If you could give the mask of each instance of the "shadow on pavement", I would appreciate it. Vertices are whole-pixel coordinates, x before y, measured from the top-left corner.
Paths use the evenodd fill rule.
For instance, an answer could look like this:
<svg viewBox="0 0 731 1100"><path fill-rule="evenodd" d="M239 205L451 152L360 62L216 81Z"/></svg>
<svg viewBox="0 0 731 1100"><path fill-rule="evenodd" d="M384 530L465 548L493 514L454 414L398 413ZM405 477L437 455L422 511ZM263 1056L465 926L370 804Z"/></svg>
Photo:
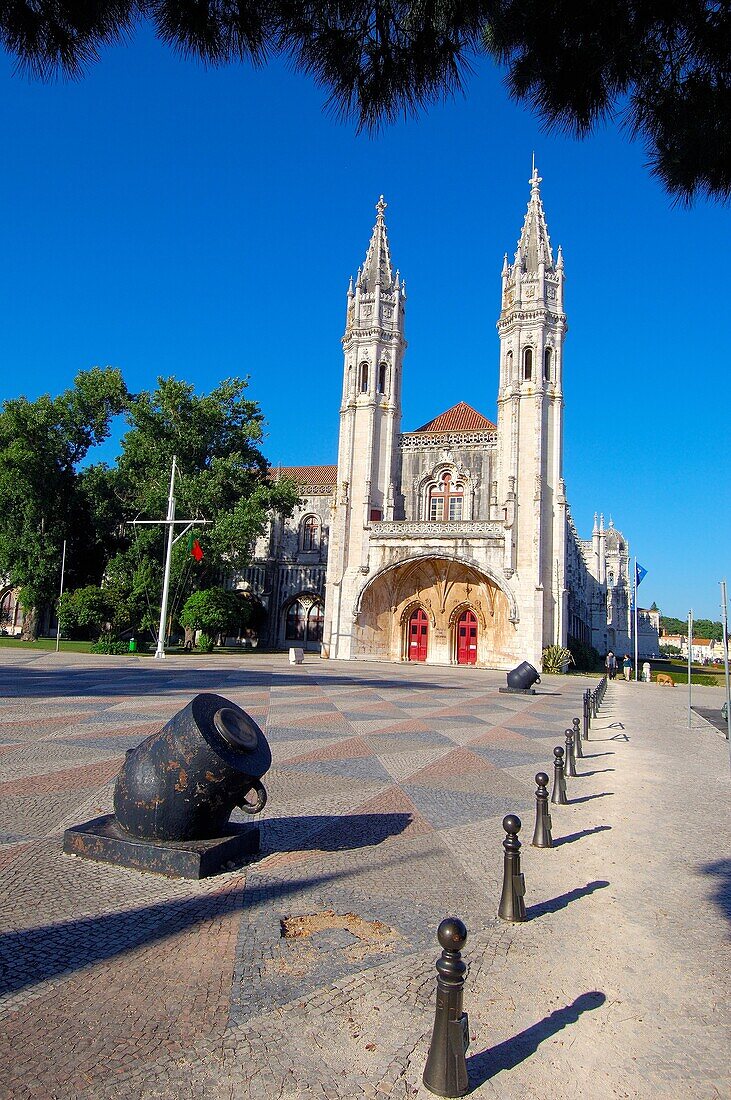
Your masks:
<svg viewBox="0 0 731 1100"><path fill-rule="evenodd" d="M244 886L243 877L238 875L217 893L176 900L169 900L120 912L107 913L34 928L3 933L0 937L0 995L7 995L74 972L135 950L144 945L163 941L202 924L216 925L229 913L250 913L261 904L269 904L273 897L285 899L352 876L358 872L350 870L270 883L262 891ZM405 856L383 864L387 866L404 862ZM211 949L210 942L202 950Z"/></svg>
<svg viewBox="0 0 731 1100"><path fill-rule="evenodd" d="M607 752L603 752L590 754L584 753L583 759L594 759L615 754L612 750ZM582 746L587 742L583 742Z"/></svg>
<svg viewBox="0 0 731 1100"><path fill-rule="evenodd" d="M526 907L526 919L536 919L544 915L557 912L583 897L590 895L597 890L608 887L610 883L606 880L594 880L583 887L577 888L551 899Z"/></svg>
<svg viewBox="0 0 731 1100"><path fill-rule="evenodd" d="M583 803L604 797L611 796L615 793L610 791L608 792L604 792L597 794L590 795L569 799L569 805L574 805Z"/></svg>
<svg viewBox="0 0 731 1100"><path fill-rule="evenodd" d="M601 1007L606 1001L606 995L599 991L592 991L580 995L569 1005L553 1011L546 1017L512 1037L487 1050L466 1059L471 1090L475 1089L502 1071L513 1069L536 1052L541 1043L559 1032L568 1025L576 1023L582 1013Z"/></svg>
<svg viewBox="0 0 731 1100"><path fill-rule="evenodd" d="M580 772L579 776L589 777L598 774L602 774L615 771L615 768L605 768L603 769L597 769L590 771L584 772ZM577 763L578 766L578 760Z"/></svg>
<svg viewBox="0 0 731 1100"><path fill-rule="evenodd" d="M386 690L407 688L410 693L451 690L462 691L467 687L498 694L498 687L493 670L487 670L484 678L476 676L470 683L464 676L453 677L454 683L398 678L388 671L381 678L370 670L362 676L353 671L342 673L338 670L305 668L299 673L280 668L250 669L229 666L206 669L166 665L161 667L150 659L147 665L129 667L112 665L107 669L100 667L43 669L21 666L9 666L0 670L0 695L7 700L53 697L113 697L162 696L183 691L237 691L265 686L311 688L313 684L331 687L356 687Z"/></svg>
<svg viewBox="0 0 731 1100"><path fill-rule="evenodd" d="M711 896L718 909L731 922L731 858L718 860L700 867L698 873L718 879Z"/></svg>
<svg viewBox="0 0 731 1100"><path fill-rule="evenodd" d="M281 852L311 851L335 852L377 845L389 838L400 834L413 822L412 814L402 812L377 814L308 815L266 819L261 821L262 839L262 857Z"/></svg>
<svg viewBox="0 0 731 1100"><path fill-rule="evenodd" d="M600 825L595 827L586 829L561 837L553 839L553 846L555 847L575 842L588 836L605 831L611 830L612 827L608 825Z"/></svg>

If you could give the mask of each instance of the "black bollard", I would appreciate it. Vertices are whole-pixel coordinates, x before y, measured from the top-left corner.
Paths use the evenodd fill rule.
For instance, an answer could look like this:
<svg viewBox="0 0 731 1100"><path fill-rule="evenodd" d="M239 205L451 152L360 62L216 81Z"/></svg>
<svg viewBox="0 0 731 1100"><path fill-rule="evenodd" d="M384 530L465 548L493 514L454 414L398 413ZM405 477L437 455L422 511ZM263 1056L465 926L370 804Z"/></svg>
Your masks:
<svg viewBox="0 0 731 1100"><path fill-rule="evenodd" d="M580 717L575 717L572 721L573 728L574 742L575 756L578 758L583 758L583 750L581 744Z"/></svg>
<svg viewBox="0 0 731 1100"><path fill-rule="evenodd" d="M561 746L554 747L554 779L551 797L551 803L564 805L568 804L567 794L564 773L564 750Z"/></svg>
<svg viewBox="0 0 731 1100"><path fill-rule="evenodd" d="M467 938L467 929L460 919L452 917L441 921L436 935L443 950L436 966L438 972L436 1008L434 1026L422 1082L429 1091L443 1097L462 1097L469 1089L465 1055L468 1044L469 1032L468 1017L462 1012L464 978L466 967L460 955Z"/></svg>
<svg viewBox="0 0 731 1100"><path fill-rule="evenodd" d="M575 764L575 756L574 747L573 728L567 728L565 731L565 765L564 772L565 776L575 778L577 775Z"/></svg>
<svg viewBox="0 0 731 1100"><path fill-rule="evenodd" d="M589 706L588 701L589 693L588 689L584 692L583 701L583 738L588 741L589 738Z"/></svg>
<svg viewBox="0 0 731 1100"><path fill-rule="evenodd" d="M526 920L524 897L525 891L524 878L520 869L520 852L521 844L517 835L521 828L521 821L516 815L510 814L503 819L503 827L507 835L503 843L504 851L504 877L502 894L497 915L504 920L514 922L521 922Z"/></svg>
<svg viewBox="0 0 731 1100"><path fill-rule="evenodd" d="M553 848L551 829L552 822L548 809L549 797L547 787L549 780L547 773L536 773L535 780L537 785L536 796L536 823L532 842L533 846L541 848Z"/></svg>

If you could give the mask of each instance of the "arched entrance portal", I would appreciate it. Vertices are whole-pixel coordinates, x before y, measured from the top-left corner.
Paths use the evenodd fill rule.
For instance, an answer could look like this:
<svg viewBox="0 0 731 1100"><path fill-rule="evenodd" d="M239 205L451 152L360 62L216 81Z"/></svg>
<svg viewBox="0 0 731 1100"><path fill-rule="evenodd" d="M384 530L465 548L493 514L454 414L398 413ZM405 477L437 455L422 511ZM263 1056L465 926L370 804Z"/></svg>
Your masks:
<svg viewBox="0 0 731 1100"><path fill-rule="evenodd" d="M456 655L457 663L461 665L476 665L477 655L478 625L476 614L470 610L465 610L459 617L456 628Z"/></svg>
<svg viewBox="0 0 731 1100"><path fill-rule="evenodd" d="M446 665L460 663L488 667L502 667L515 662L514 639L517 613L511 592L471 563L445 558L430 557L404 560L378 574L364 588L355 612L352 656L414 661Z"/></svg>
<svg viewBox="0 0 731 1100"><path fill-rule="evenodd" d="M426 612L421 608L417 608L411 615L408 621L407 648L407 656L409 661L425 662L427 658L428 646L428 633L429 621Z"/></svg>

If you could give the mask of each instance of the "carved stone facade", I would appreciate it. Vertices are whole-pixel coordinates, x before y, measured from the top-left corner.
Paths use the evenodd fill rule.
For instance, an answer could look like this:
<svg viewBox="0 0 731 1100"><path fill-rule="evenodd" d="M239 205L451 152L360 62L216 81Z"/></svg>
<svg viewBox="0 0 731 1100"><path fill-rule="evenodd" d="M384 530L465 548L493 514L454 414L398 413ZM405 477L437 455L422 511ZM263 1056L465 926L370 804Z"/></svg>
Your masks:
<svg viewBox="0 0 731 1100"><path fill-rule="evenodd" d="M302 504L290 521L273 523L267 538L260 540L246 581L269 609L268 645L321 647L323 658L346 659L418 660L509 668L524 658L539 666L544 646L573 639L617 651L628 649L629 551L622 534L597 522L591 540L581 541L569 515L563 473L564 264L560 248L555 258L548 234L536 169L530 179L530 199L513 263L503 263L496 425L462 402L415 431L401 433L401 392L405 349L406 284L392 267L382 197L365 261L348 288L337 466L286 469L302 485Z"/></svg>

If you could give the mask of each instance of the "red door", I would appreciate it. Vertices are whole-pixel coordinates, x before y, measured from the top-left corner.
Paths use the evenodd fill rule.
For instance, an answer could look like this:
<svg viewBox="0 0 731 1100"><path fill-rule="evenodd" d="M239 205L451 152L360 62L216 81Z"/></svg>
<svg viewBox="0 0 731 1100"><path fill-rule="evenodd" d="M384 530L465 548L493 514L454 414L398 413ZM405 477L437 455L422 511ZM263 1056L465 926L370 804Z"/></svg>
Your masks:
<svg viewBox="0 0 731 1100"><path fill-rule="evenodd" d="M408 660L426 662L428 639L428 618L425 611L420 608L413 612L409 620L408 631Z"/></svg>
<svg viewBox="0 0 731 1100"><path fill-rule="evenodd" d="M475 614L467 609L459 618L457 626L457 664L472 665L476 664L477 648L477 620Z"/></svg>

